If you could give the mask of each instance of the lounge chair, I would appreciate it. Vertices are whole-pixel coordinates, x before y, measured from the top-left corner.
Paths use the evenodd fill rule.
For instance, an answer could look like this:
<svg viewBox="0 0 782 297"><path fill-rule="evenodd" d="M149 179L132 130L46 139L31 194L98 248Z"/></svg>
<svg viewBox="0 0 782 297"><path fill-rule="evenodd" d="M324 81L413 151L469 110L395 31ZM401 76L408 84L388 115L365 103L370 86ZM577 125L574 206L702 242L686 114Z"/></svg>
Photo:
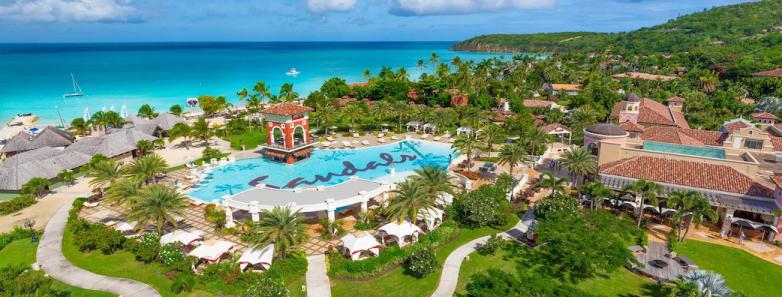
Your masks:
<svg viewBox="0 0 782 297"><path fill-rule="evenodd" d="M456 140L452 138L451 138L447 141L450 143L452 143Z"/></svg>
<svg viewBox="0 0 782 297"><path fill-rule="evenodd" d="M359 133L353 132L352 135L354 138L358 138L360 137Z"/></svg>
<svg viewBox="0 0 782 297"><path fill-rule="evenodd" d="M441 137L439 136L437 136L432 139L435 141L440 141L441 139Z"/></svg>
<svg viewBox="0 0 782 297"><path fill-rule="evenodd" d="M370 145L370 142L368 140L364 140L360 142L365 146Z"/></svg>
<svg viewBox="0 0 782 297"><path fill-rule="evenodd" d="M379 138L377 141L380 143L386 143L386 139L382 138Z"/></svg>
<svg viewBox="0 0 782 297"><path fill-rule="evenodd" d="M320 144L324 147L330 147L331 145L331 143L327 141L323 142Z"/></svg>
<svg viewBox="0 0 782 297"><path fill-rule="evenodd" d="M395 135L394 135L390 137L392 140L398 140L399 138Z"/></svg>
<svg viewBox="0 0 782 297"><path fill-rule="evenodd" d="M334 142L335 140L333 137L329 136L327 136L326 139L331 142Z"/></svg>
<svg viewBox="0 0 782 297"><path fill-rule="evenodd" d="M99 201L95 201L93 202L86 202L82 205L85 207L90 208L96 207L100 205L100 203Z"/></svg>
<svg viewBox="0 0 782 297"><path fill-rule="evenodd" d="M228 161L232 163L235 162L236 162L236 158L233 156L229 156L228 159Z"/></svg>
<svg viewBox="0 0 782 297"><path fill-rule="evenodd" d="M344 147L350 147L352 146L350 142L346 141L343 141L342 143Z"/></svg>
<svg viewBox="0 0 782 297"><path fill-rule="evenodd" d="M377 137L381 138L385 136L385 133L382 133L382 132L378 134Z"/></svg>

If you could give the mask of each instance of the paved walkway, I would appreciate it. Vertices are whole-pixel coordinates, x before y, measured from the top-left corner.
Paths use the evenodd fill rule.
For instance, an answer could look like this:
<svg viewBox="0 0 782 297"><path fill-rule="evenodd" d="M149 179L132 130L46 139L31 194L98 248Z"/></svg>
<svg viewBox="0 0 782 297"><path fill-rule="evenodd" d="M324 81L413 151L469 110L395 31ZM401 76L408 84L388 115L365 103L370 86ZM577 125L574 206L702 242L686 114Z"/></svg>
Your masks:
<svg viewBox="0 0 782 297"><path fill-rule="evenodd" d="M327 277L326 258L323 254L319 255L311 256L307 257L308 263L308 268L306 273L307 295L309 297L331 297L331 290L328 275Z"/></svg>
<svg viewBox="0 0 782 297"><path fill-rule="evenodd" d="M432 297L450 297L454 295L458 282L460 267L465 257L476 251L480 245L486 243L490 236L485 236L469 242L461 246L455 250L447 257L443 267L437 289L432 295ZM527 232L529 225L534 219L534 211L531 209L523 215L521 220L511 229L505 232L498 234L506 239L517 240Z"/></svg>
<svg viewBox="0 0 782 297"><path fill-rule="evenodd" d="M69 262L62 254L62 241L67 221L68 213L71 207L72 202L76 197L72 197L65 206L61 207L54 216L49 221L45 229L37 250L37 261L43 270L52 277L70 285L88 289L110 292L125 297L152 297L161 296L156 290L145 284L127 279L115 278L96 274L76 267Z"/></svg>

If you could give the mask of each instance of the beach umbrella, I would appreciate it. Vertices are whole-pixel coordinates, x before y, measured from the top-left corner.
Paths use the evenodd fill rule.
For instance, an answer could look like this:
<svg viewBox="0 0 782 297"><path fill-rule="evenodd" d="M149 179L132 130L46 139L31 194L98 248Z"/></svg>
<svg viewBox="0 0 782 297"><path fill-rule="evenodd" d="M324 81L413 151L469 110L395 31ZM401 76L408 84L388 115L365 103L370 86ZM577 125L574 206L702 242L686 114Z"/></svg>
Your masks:
<svg viewBox="0 0 782 297"><path fill-rule="evenodd" d="M102 106L102 112L106 112L106 106L104 106L106 105Z"/></svg>
<svg viewBox="0 0 782 297"><path fill-rule="evenodd" d="M115 107L113 104L110 108L110 111L113 111L111 112L115 111Z"/></svg>
<svg viewBox="0 0 782 297"><path fill-rule="evenodd" d="M126 105L124 105L121 107L121 111L120 114L122 118L127 118L128 116L127 109Z"/></svg>
<svg viewBox="0 0 782 297"><path fill-rule="evenodd" d="M88 107L85 107L84 111L83 112L83 117L84 121L88 121L90 117L89 116L89 111Z"/></svg>

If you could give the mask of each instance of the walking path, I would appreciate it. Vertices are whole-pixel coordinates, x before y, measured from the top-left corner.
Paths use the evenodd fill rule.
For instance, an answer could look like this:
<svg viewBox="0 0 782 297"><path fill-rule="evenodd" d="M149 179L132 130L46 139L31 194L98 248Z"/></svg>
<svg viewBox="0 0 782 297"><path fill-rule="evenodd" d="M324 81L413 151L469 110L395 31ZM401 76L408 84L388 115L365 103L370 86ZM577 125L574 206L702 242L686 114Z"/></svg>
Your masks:
<svg viewBox="0 0 782 297"><path fill-rule="evenodd" d="M454 295L458 282L460 267L465 257L474 252L482 244L486 243L490 236L485 236L469 242L461 246L455 250L447 257L443 267L440 279L436 290L431 297L450 297ZM507 239L516 240L525 234L534 218L534 211L531 209L522 215L522 219L511 229L505 232L498 234Z"/></svg>
<svg viewBox="0 0 782 297"><path fill-rule="evenodd" d="M161 296L156 290L145 284L131 280L98 275L74 266L62 255L62 241L68 217L72 202L77 198L74 196L68 200L67 204L61 207L54 216L49 221L45 229L37 250L37 262L43 270L52 277L70 285L88 289L110 292L125 297L152 297Z"/></svg>
<svg viewBox="0 0 782 297"><path fill-rule="evenodd" d="M309 297L331 297L331 290L328 276L327 275L326 260L325 255L320 255L310 256L307 258L308 262L308 268L306 273L307 295Z"/></svg>
<svg viewBox="0 0 782 297"><path fill-rule="evenodd" d="M62 186L52 190L52 193L40 199L34 204L13 214L0 216L0 233L11 231L16 226L22 226L27 220L33 220L37 224L33 227L37 229L45 227L52 216L64 205L69 204L73 197L86 197L92 194L88 183L88 179L84 178L79 178L73 186Z"/></svg>

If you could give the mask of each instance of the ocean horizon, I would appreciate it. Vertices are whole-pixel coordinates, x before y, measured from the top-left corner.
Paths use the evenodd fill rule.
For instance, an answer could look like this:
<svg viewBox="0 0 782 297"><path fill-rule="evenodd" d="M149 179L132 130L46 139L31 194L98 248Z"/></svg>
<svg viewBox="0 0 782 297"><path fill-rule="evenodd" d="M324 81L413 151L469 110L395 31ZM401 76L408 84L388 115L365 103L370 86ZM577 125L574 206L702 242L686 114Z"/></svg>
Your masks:
<svg viewBox="0 0 782 297"><path fill-rule="evenodd" d="M273 93L277 93L282 84L289 82L302 97L319 88L324 81L332 77L341 77L350 83L364 81L363 72L367 69L376 75L383 66L395 68L406 67L412 80L418 78L422 72L433 71L429 58L432 53L439 55L441 62L449 62L455 55L464 60L479 61L490 57L511 56L493 53L457 52L449 49L454 42L368 42L152 42L130 43L0 43L0 86L0 119L5 122L18 113L32 113L40 117L39 125L60 125L60 115L66 124L74 118L82 116L85 107L92 113L103 109L119 111L124 104L130 114L135 114L140 105L149 103L159 111L166 111L173 104L185 105L186 98L204 95L226 96L233 104L239 103L235 92L243 88L251 89L256 81L265 81ZM73 74L85 96L64 98L64 94L73 92L71 74ZM294 78L285 74L293 67L302 72ZM417 66L418 59L423 59L428 63L423 70Z"/></svg>

